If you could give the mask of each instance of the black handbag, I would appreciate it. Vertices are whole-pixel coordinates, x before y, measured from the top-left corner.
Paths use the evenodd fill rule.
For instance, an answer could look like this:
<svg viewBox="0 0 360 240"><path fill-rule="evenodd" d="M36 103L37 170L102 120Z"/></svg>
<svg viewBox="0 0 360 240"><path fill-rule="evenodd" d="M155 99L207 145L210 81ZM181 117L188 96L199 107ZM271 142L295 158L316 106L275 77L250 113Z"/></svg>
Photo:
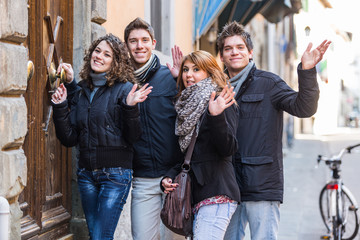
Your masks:
<svg viewBox="0 0 360 240"><path fill-rule="evenodd" d="M187 150L184 162L181 167L181 171L175 178L174 183L178 183L179 185L175 190L171 192L166 195L164 204L160 214L162 222L167 228L176 233L183 236L187 237L192 236L193 217L191 203L191 179L189 174L190 168L190 162L194 147L196 139L196 131L194 131L190 144Z"/></svg>

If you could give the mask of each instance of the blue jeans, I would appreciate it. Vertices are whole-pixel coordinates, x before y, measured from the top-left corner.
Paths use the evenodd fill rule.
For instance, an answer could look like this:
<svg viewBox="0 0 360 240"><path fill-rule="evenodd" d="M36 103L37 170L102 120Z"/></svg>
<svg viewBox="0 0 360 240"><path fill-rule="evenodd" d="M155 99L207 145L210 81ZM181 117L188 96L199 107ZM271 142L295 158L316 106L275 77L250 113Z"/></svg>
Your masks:
<svg viewBox="0 0 360 240"><path fill-rule="evenodd" d="M85 215L91 240L101 240L112 239L121 213L130 189L132 176L132 170L119 167L117 168L105 168L92 171L88 171L84 169L79 169L77 172L79 190L83 208Z"/></svg>
<svg viewBox="0 0 360 240"><path fill-rule="evenodd" d="M224 239L229 240L240 240L244 239L245 235L245 230L247 223L249 223L250 233L252 240L276 240L277 238L278 231L280 219L280 201L250 201L248 202L242 202L237 208L232 218L225 235Z"/></svg>
<svg viewBox="0 0 360 240"><path fill-rule="evenodd" d="M231 218L237 207L237 203L223 203L219 204L206 205L201 206L198 211L194 216L193 229L193 240L220 240L224 239L225 233Z"/></svg>

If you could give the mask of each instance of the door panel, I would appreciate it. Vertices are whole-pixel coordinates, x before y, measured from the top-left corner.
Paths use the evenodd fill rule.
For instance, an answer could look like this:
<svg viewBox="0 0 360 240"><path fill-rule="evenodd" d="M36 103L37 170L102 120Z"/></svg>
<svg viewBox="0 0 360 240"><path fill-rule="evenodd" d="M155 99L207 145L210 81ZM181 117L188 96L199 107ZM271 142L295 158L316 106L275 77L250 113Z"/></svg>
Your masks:
<svg viewBox="0 0 360 240"><path fill-rule="evenodd" d="M61 61L72 63L73 11L73 0L28 0L29 29L28 38L26 44L29 54L29 60L33 61L35 68L33 77L29 80L25 98L28 109L28 132L23 146L27 159L28 174L27 185L20 196L19 200L23 215L21 226L22 239L56 239L69 234L70 230L69 222L71 217L71 150L63 147L56 137L52 116L52 108L50 104L51 90L59 84L59 79L52 85L48 77L51 63L55 64L55 70Z"/></svg>

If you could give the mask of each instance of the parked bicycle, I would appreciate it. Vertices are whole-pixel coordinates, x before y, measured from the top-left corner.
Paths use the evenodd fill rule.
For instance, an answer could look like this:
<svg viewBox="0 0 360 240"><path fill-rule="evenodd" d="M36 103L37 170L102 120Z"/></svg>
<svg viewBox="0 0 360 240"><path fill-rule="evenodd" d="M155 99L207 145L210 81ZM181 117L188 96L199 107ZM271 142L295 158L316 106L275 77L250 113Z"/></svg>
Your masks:
<svg viewBox="0 0 360 240"><path fill-rule="evenodd" d="M344 184L340 174L340 167L342 162L342 158L345 153L351 153L351 150L360 146L360 144L346 147L337 154L329 158L321 155L319 155L317 160L318 164L322 161L331 169L331 178L322 189L320 193L319 201L320 213L329 235L322 236L322 239L345 240L349 240L354 239L358 232L359 228L359 221L357 213L358 205L354 196Z"/></svg>

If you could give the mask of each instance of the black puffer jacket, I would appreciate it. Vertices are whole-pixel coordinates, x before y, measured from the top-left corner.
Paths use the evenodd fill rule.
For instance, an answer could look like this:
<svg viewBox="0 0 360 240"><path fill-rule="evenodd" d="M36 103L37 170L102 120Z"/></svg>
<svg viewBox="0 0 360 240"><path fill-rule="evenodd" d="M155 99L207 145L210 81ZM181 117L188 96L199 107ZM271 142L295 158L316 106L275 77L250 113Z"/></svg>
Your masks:
<svg viewBox="0 0 360 240"><path fill-rule="evenodd" d="M70 147L79 144L79 168L84 168L89 170L106 167L115 167L132 168L133 152L133 148L132 144L141 136L141 130L138 106L129 106L125 104L125 100L133 85L129 82L125 83L116 82L112 87L104 86L100 87L95 94L90 104L90 90L85 82L81 81L77 87L75 80L70 84L65 85L68 91L68 99L60 104L53 104L54 112L53 117L56 130L56 135L63 145ZM71 109L69 112L68 107Z"/></svg>
<svg viewBox="0 0 360 240"><path fill-rule="evenodd" d="M316 112L319 95L319 89L316 77L316 72L315 68L308 70L302 70L300 65L298 66L299 86L299 92L294 91L278 76L272 73L259 70L254 66L251 70L247 78L236 97L240 110L237 137L239 147L234 157L234 162L237 179L241 191L242 201L283 201L283 190L284 186L283 173L282 137L283 127L283 111L298 117L310 117Z"/></svg>

